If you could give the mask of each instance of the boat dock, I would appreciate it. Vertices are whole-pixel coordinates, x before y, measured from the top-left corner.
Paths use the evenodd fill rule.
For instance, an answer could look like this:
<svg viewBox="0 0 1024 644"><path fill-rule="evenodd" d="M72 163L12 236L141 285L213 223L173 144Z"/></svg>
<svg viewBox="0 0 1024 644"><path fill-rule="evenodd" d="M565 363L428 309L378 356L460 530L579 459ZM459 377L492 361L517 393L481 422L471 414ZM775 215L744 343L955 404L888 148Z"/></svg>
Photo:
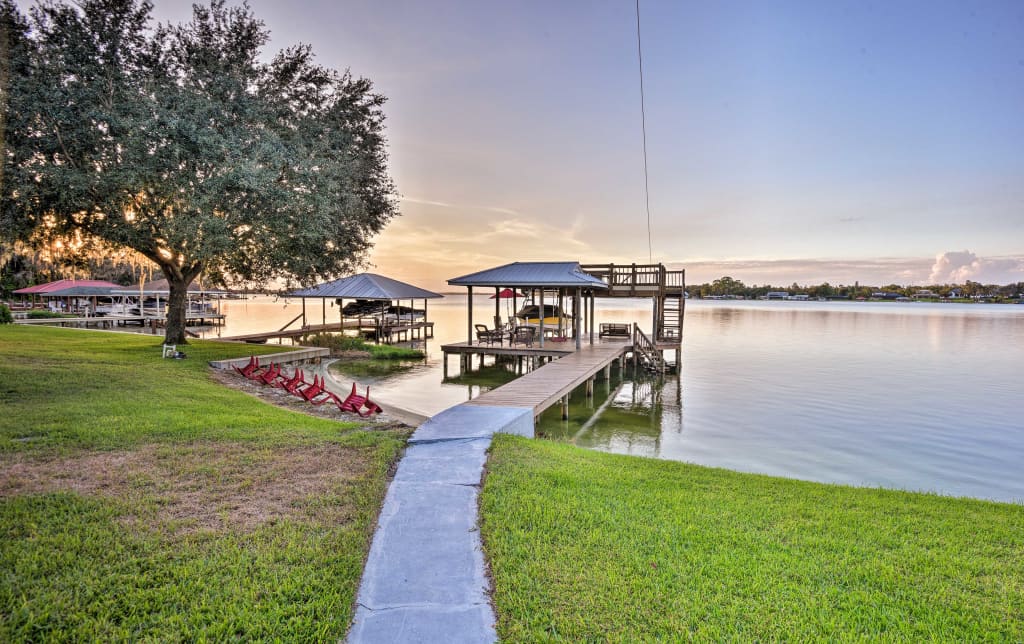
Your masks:
<svg viewBox="0 0 1024 644"><path fill-rule="evenodd" d="M377 338L386 343L403 342L433 338L434 322L404 322L381 326L375 318L365 318L363 319L347 319L343 322L302 326L290 329L286 327L275 331L253 333L219 338L220 341L231 341L263 344L272 339L282 340L288 339L294 342L306 335L318 333L340 333L346 331L356 330L359 335Z"/></svg>
<svg viewBox="0 0 1024 644"><path fill-rule="evenodd" d="M519 372L526 361L532 368L519 378L433 416L414 431L388 491L361 580L354 621L347 640L351 644L404 640L496 642L495 617L489 599L489 583L479 535L478 502L487 451L496 432L533 436L538 415L561 400L563 419L567 417L570 391L584 384L589 397L594 394L594 381L602 371L609 377L612 364L632 354L634 363L664 373L668 365L662 352L674 351L679 366L685 293L684 271L670 271L661 265L581 265L577 262L517 262L449 280L449 285L467 287L466 341L442 346L446 379L448 354L458 354L464 371L468 371L474 358L516 359ZM651 333L646 335L636 323L596 323L594 297L646 297L653 301ZM537 328L520 336L518 324L508 328L501 323L500 299L511 297L514 309L519 294L528 295L536 311ZM494 326L473 323L473 288L494 289ZM546 338L548 309L552 309L557 337ZM571 317L562 309L571 298Z"/></svg>
<svg viewBox="0 0 1024 644"><path fill-rule="evenodd" d="M164 325L165 320L162 316L150 315L115 315L39 318L27 318L25 313L15 313L15 323L25 325L40 325L107 328L115 328L120 326L137 325L144 327L148 325L155 329ZM186 326L204 326L208 324L218 325L223 323L225 315L217 313L203 313L186 315Z"/></svg>

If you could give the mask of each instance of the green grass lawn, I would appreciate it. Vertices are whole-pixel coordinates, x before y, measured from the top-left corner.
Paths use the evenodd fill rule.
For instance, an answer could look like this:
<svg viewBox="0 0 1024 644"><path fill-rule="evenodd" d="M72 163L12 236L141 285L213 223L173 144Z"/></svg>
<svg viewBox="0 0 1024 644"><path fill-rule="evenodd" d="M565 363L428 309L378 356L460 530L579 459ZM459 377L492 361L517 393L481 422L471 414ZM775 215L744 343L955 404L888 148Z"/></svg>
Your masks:
<svg viewBox="0 0 1024 644"><path fill-rule="evenodd" d="M492 448L482 499L482 534L494 577L499 634L504 641L775 641L1024 641L1024 506L883 490L833 486L583 450L572 446L499 435Z"/></svg>
<svg viewBox="0 0 1024 644"><path fill-rule="evenodd" d="M344 423L283 410L212 381L206 361L288 348L192 341L185 360L161 359L161 339L153 336L0 325L0 593L0 641L79 640L169 640L226 639L337 640L347 629L366 551L391 469L406 439L406 432L365 429L360 422Z"/></svg>

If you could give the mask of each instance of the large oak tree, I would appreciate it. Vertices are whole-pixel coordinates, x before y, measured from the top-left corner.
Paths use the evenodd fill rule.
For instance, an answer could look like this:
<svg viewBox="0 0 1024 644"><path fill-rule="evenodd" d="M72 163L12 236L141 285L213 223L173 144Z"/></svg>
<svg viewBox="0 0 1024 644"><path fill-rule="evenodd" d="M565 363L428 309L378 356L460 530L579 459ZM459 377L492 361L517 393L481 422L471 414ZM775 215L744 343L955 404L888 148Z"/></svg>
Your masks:
<svg viewBox="0 0 1024 644"><path fill-rule="evenodd" d="M0 232L8 237L40 243L71 235L88 247L119 246L134 249L158 266L171 285L166 334L167 342L184 342L186 288L201 272L212 283L259 285L273 280L305 284L350 272L360 264L373 236L397 213L394 187L387 170L381 94L374 93L370 81L316 65L309 46L288 47L266 63L260 56L270 34L247 6L228 7L220 0L194 8L191 23L152 26L150 3L133 0L80 0L74 4L44 3L21 15L11 0L0 0L0 98L3 163Z"/></svg>

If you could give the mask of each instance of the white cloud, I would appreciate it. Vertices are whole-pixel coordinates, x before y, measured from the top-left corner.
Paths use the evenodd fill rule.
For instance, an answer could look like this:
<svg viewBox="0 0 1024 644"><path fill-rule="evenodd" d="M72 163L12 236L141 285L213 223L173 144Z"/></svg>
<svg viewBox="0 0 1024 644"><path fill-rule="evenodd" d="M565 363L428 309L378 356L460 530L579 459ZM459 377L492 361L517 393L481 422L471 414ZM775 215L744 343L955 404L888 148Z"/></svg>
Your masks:
<svg viewBox="0 0 1024 644"><path fill-rule="evenodd" d="M433 206L448 208L457 207L452 204L444 202L402 196L398 200L409 203Z"/></svg>
<svg viewBox="0 0 1024 644"><path fill-rule="evenodd" d="M1009 257L988 258L980 257L968 250L962 251L948 251L937 255L930 274L930 282L937 284L962 284L968 280L985 283L1005 284L1024 280L1024 259Z"/></svg>

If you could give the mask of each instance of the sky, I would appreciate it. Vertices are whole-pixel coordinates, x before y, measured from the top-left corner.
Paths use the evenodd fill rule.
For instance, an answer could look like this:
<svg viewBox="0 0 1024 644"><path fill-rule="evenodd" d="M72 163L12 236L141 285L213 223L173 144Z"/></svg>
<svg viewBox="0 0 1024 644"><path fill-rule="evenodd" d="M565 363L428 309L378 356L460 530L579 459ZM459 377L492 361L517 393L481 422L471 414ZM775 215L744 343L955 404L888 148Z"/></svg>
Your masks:
<svg viewBox="0 0 1024 644"><path fill-rule="evenodd" d="M388 99L386 111L391 171L400 195L400 214L376 240L369 270L440 290L446 279L512 261L577 260L587 263L661 262L686 269L689 284L729 275L750 284L834 283L1024 282L1024 2L923 0L640 2L651 225L645 210L644 166L635 3L628 0L566 2L249 0L252 10L272 31L267 54L297 42L310 44L322 64L369 78ZM155 19L176 22L189 18L187 3L155 0Z"/></svg>

